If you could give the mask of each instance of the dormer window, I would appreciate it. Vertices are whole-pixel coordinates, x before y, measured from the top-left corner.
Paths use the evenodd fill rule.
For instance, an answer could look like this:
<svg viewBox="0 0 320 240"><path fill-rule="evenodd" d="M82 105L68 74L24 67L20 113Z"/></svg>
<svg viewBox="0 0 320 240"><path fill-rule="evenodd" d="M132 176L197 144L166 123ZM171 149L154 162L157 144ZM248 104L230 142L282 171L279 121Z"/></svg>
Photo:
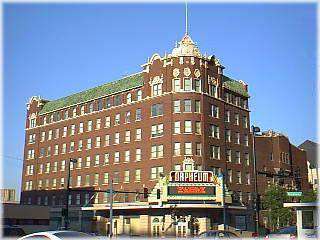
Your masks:
<svg viewBox="0 0 320 240"><path fill-rule="evenodd" d="M126 99L127 99L127 103L131 103L132 99L132 97L131 93L128 93Z"/></svg>

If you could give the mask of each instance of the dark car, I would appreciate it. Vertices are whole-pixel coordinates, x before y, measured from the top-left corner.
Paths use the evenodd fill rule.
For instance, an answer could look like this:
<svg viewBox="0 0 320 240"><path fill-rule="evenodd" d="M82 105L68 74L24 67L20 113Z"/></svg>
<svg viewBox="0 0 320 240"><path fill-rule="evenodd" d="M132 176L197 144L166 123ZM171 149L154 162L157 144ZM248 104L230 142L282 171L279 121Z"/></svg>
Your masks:
<svg viewBox="0 0 320 240"><path fill-rule="evenodd" d="M276 231L271 233L266 236L266 239L275 238L289 239L293 239L296 238L297 234L297 227L295 226L290 226L288 227L282 228Z"/></svg>
<svg viewBox="0 0 320 240"><path fill-rule="evenodd" d="M4 226L3 227L3 237L20 237L25 235L25 231L20 227L18 226L12 226L6 225Z"/></svg>
<svg viewBox="0 0 320 240"><path fill-rule="evenodd" d="M199 237L200 238L218 239L234 239L239 238L235 233L228 231L214 230L210 230L212 231L207 231L200 234Z"/></svg>

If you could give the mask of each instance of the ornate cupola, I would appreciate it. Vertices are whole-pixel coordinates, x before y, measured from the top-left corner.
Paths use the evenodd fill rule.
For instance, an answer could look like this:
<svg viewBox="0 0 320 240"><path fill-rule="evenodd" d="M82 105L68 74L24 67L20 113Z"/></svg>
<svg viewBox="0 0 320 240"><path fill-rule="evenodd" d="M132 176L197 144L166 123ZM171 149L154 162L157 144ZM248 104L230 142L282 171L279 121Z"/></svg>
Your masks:
<svg viewBox="0 0 320 240"><path fill-rule="evenodd" d="M189 56L198 57L202 57L202 56L199 49L188 34L189 33L186 33L180 42L178 42L176 47L172 50L172 56L178 57L181 56Z"/></svg>

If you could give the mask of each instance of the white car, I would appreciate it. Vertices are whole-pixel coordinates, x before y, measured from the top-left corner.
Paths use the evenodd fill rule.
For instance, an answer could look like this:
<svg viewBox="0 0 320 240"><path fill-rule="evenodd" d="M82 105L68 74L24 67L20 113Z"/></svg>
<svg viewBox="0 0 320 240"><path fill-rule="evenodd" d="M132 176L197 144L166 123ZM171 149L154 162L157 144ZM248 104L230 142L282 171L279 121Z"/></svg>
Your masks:
<svg viewBox="0 0 320 240"><path fill-rule="evenodd" d="M18 240L54 240L73 239L86 239L93 238L92 236L86 233L74 231L48 231L44 232L39 232L30 234L20 238Z"/></svg>

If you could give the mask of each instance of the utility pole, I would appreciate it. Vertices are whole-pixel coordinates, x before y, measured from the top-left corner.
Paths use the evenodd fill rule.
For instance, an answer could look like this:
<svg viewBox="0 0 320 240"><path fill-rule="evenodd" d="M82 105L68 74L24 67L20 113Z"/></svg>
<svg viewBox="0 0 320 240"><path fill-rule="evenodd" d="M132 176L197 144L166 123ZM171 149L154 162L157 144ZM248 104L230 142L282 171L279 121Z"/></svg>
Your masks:
<svg viewBox="0 0 320 240"><path fill-rule="evenodd" d="M255 183L254 187L255 195L255 232L258 233L259 229L259 211L258 200L259 196L258 189L257 169L256 153L255 148L255 134L259 132L260 132L260 128L253 125L252 125L253 143L253 157L254 173Z"/></svg>
<svg viewBox="0 0 320 240"><path fill-rule="evenodd" d="M109 237L112 238L113 234L113 181L111 178L109 186L109 203L110 201L109 206L110 206L109 213L109 227L110 225L109 232Z"/></svg>

